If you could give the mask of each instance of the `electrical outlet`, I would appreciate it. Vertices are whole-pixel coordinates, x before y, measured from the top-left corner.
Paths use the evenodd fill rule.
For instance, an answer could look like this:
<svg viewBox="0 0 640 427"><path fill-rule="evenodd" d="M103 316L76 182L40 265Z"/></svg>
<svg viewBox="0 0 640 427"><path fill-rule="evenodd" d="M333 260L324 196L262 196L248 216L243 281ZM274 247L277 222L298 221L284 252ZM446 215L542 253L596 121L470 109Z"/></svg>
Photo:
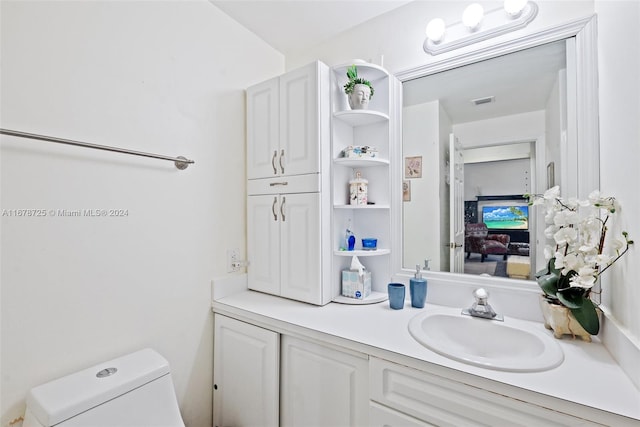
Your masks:
<svg viewBox="0 0 640 427"><path fill-rule="evenodd" d="M227 249L227 272L231 273L234 272L240 271L241 267L240 256L238 247L231 249Z"/></svg>

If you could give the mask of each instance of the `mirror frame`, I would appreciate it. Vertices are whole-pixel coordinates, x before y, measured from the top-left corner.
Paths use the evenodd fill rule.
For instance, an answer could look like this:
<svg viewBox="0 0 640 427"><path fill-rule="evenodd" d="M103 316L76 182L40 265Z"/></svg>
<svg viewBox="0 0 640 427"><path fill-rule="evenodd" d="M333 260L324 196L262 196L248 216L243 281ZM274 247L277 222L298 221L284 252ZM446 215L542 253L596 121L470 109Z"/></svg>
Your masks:
<svg viewBox="0 0 640 427"><path fill-rule="evenodd" d="M562 186L563 195L584 198L600 185L599 152L597 49L596 14L585 18L568 22L545 30L487 47L464 53L442 60L397 73L396 77L402 82L426 76L533 47L570 38L575 38L575 47L567 50L568 57L575 60L567 62L576 65L575 106L575 117L568 117L569 134L568 147L570 153L577 153L574 159L569 158L567 164L567 176L575 179ZM392 269L395 277L407 279L412 276L415 270L403 268L402 187L402 166L396 166L393 174L392 215L392 224L393 236L391 257ZM423 274L432 281L445 282L449 285L460 283L479 285L489 285L508 288L513 282L517 282L519 289L540 292L535 281L495 277L485 277L447 272L428 271ZM392 148L392 156L399 165L402 161L402 122L400 118L397 130L398 144ZM401 90L396 101L402 107L402 95Z"/></svg>

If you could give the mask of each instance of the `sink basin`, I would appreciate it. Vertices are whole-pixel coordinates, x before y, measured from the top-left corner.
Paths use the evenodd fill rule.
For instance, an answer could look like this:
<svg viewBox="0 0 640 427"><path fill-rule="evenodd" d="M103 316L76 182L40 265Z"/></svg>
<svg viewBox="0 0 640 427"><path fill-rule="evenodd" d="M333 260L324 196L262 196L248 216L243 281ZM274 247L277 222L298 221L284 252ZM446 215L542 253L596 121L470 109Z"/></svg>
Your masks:
<svg viewBox="0 0 640 427"><path fill-rule="evenodd" d="M516 372L531 372L549 370L561 364L564 358L562 350L553 337L547 333L543 326L535 323L505 317L504 322L477 318L461 314L459 309L435 308L417 315L409 323L409 333L420 343L435 352L455 360L489 369Z"/></svg>

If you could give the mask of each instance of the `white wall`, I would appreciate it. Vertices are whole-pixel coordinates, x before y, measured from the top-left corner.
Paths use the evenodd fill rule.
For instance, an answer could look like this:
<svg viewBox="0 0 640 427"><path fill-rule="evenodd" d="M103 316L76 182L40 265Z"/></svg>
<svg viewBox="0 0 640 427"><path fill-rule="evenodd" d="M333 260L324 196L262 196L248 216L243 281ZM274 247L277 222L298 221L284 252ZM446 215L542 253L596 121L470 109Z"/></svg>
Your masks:
<svg viewBox="0 0 640 427"><path fill-rule="evenodd" d="M287 57L287 68L291 68L317 58L329 64L341 63L353 58L361 58L379 63L384 56L384 66L393 73L413 68L510 39L534 33L550 27L598 13L598 47L601 148L601 191L617 196L624 205L619 217L622 224L638 242L640 231L640 203L638 189L640 182L640 130L637 123L640 112L640 82L637 77L640 73L639 59L637 53L640 49L640 3L635 0L623 1L600 0L594 1L568 1L538 0L539 12L536 18L527 28L434 58L425 54L422 49L425 25L432 17L441 16L448 22L458 21L465 2L425 1L413 2L346 32L318 46ZM635 247L624 260L606 273L604 300L610 299L613 318L633 341L640 347L640 313L637 309L637 303L640 299L640 286L636 285L640 273L640 251ZM483 2L484 5L499 6L499 2Z"/></svg>
<svg viewBox="0 0 640 427"><path fill-rule="evenodd" d="M453 125L453 131L460 141L464 149L469 149L478 147L509 144L517 142L530 142L544 137L545 131L545 114L544 110L517 114L495 118L471 122L461 123Z"/></svg>
<svg viewBox="0 0 640 427"><path fill-rule="evenodd" d="M602 193L616 196L622 205L618 221L618 231L627 230L636 243L630 253L603 276L603 301L609 305L617 320L635 339L636 345L640 347L640 312L637 305L640 300L640 287L637 282L640 275L640 169L640 78L640 1L595 1L595 10L598 15L598 42L601 170L600 179ZM636 384L640 384L640 365L636 362Z"/></svg>
<svg viewBox="0 0 640 427"><path fill-rule="evenodd" d="M211 279L226 275L225 248L237 247L245 254L245 140L244 87L284 72L284 57L205 0L183 2L152 1L136 2L87 1L1 2L2 100L1 127L194 159L197 163L179 172L172 163L3 136L1 155L2 209L127 209L126 217L19 217L2 215L1 362L1 426L23 414L25 393L35 385L146 346L154 348L169 360L183 417L188 427L211 425L212 350Z"/></svg>
<svg viewBox="0 0 640 427"><path fill-rule="evenodd" d="M531 192L530 185L530 159L513 159L509 160L465 164L464 170L465 176L465 200L476 200L477 196L508 195L522 195Z"/></svg>
<svg viewBox="0 0 640 427"><path fill-rule="evenodd" d="M438 101L411 106L403 108L403 139L405 143L403 147L403 157L422 156L422 178L405 179L411 186L411 200L403 202L404 249L402 253L406 256L403 261L404 266L411 268L417 264L423 265L423 259L431 259L430 265L433 271L441 271L440 246L440 200L439 187L433 183L440 181L440 158L444 156L440 148L439 133L439 117L440 105Z"/></svg>

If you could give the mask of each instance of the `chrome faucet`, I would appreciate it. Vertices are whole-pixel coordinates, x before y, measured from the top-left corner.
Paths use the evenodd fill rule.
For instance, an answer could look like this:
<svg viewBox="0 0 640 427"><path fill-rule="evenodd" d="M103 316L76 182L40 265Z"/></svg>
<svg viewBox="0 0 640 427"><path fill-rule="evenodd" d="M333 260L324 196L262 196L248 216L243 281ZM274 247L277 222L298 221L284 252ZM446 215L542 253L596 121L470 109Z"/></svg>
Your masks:
<svg viewBox="0 0 640 427"><path fill-rule="evenodd" d="M463 315L469 315L469 316L495 320L504 321L503 315L498 315L493 309L488 302L489 293L483 288L477 288L473 294L475 299L475 303L468 309L464 309L462 312Z"/></svg>

